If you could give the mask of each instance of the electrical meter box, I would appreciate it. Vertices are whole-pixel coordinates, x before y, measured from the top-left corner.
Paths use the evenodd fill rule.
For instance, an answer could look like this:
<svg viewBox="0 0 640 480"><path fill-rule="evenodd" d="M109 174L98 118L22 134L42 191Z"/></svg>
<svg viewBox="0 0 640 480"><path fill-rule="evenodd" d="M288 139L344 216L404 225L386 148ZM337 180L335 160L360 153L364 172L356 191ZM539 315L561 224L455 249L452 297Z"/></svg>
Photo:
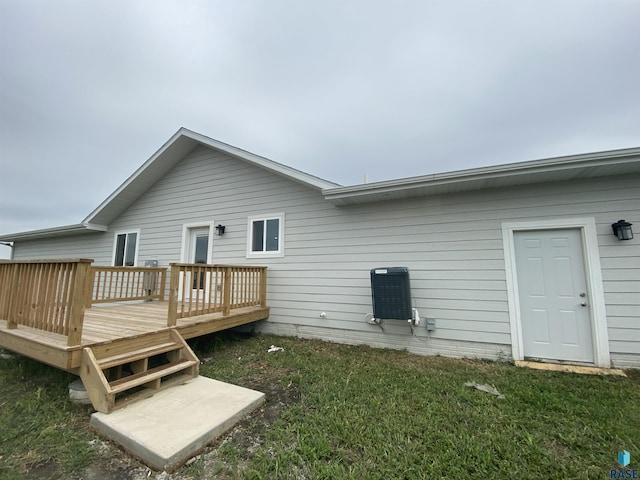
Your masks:
<svg viewBox="0 0 640 480"><path fill-rule="evenodd" d="M147 295L150 295L157 290L158 275L157 272L145 272L143 278L143 289L145 290ZM158 260L145 260L145 267L158 268ZM149 298L145 301L151 301Z"/></svg>
<svg viewBox="0 0 640 480"><path fill-rule="evenodd" d="M387 319L408 320L412 319L411 292L410 286L409 271L407 267L385 267L372 269L370 273L371 277L371 283L373 310L373 316L377 319Z"/></svg>

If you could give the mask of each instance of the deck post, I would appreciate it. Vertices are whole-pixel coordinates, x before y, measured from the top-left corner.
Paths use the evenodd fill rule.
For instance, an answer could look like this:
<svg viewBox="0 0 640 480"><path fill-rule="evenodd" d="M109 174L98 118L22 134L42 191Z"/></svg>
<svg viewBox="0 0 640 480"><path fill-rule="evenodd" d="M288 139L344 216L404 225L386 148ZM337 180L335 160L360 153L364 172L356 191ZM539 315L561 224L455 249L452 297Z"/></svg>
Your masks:
<svg viewBox="0 0 640 480"><path fill-rule="evenodd" d="M180 268L177 264L171 263L170 268L171 273L170 276L169 302L168 307L167 327L175 327L177 322L178 295L180 274Z"/></svg>
<svg viewBox="0 0 640 480"><path fill-rule="evenodd" d="M225 268L224 274L223 295L223 315L227 317L230 313L231 305L231 297L232 275L232 267L229 266Z"/></svg>
<svg viewBox="0 0 640 480"><path fill-rule="evenodd" d="M95 270L91 267L87 276L86 286L85 299L85 308L91 308L92 304L93 296L93 292L95 280Z"/></svg>
<svg viewBox="0 0 640 480"><path fill-rule="evenodd" d="M19 264L16 263L12 265L12 270L11 283L9 293L9 299L7 313L7 329L16 329L17 327L16 315L14 311L14 306L16 302L16 299L19 288L18 282L19 280Z"/></svg>
<svg viewBox="0 0 640 480"><path fill-rule="evenodd" d="M166 269L161 272L160 271L159 280L159 301L162 302L165 300L166 284Z"/></svg>
<svg viewBox="0 0 640 480"><path fill-rule="evenodd" d="M92 260L86 259L80 259L77 264L72 292L69 320L69 330L67 340L67 346L76 346L81 344L84 316L84 310L87 302L86 298L87 294L87 286L88 278L91 277L90 273Z"/></svg>
<svg viewBox="0 0 640 480"><path fill-rule="evenodd" d="M267 306L267 267L263 267L261 270L260 283L260 304L263 308Z"/></svg>

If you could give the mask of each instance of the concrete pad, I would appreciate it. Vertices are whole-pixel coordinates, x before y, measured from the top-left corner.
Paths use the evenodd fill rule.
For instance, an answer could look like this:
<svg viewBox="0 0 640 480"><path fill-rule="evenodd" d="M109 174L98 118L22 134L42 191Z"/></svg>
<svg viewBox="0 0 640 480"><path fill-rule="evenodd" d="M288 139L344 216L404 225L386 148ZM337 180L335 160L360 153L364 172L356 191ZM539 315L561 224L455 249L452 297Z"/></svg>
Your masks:
<svg viewBox="0 0 640 480"><path fill-rule="evenodd" d="M597 375L613 375L626 377L626 374L622 370L616 369L608 369L597 367L591 367L571 365L545 363L526 361L515 361L516 366L542 370L555 371L559 371L573 373Z"/></svg>
<svg viewBox="0 0 640 480"><path fill-rule="evenodd" d="M97 412L91 415L90 425L103 435L121 446L153 469L170 471L201 451L206 445L229 429L263 402L265 397L263 393L200 376L184 384L171 387L160 391L150 398L144 399L108 414Z"/></svg>

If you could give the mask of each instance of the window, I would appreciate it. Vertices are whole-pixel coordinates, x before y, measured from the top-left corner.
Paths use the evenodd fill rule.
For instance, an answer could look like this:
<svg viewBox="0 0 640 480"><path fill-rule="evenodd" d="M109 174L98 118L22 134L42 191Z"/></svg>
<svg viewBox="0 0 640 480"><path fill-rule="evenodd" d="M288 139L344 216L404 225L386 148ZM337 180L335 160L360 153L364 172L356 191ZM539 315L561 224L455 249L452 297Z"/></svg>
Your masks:
<svg viewBox="0 0 640 480"><path fill-rule="evenodd" d="M247 257L283 256L283 244L284 240L283 236L284 228L284 214L274 214L257 217L249 217L248 234Z"/></svg>
<svg viewBox="0 0 640 480"><path fill-rule="evenodd" d="M123 232L121 233L117 232L115 236L114 255L114 260L113 262L114 266L135 266L137 259L137 251L139 231L135 231L133 232Z"/></svg>

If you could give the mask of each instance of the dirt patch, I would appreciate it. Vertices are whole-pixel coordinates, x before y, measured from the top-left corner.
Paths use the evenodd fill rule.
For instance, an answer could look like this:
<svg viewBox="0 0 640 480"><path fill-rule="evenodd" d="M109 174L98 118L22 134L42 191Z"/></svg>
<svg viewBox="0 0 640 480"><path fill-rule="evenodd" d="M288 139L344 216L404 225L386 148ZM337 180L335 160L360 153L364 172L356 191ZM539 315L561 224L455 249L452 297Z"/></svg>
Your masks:
<svg viewBox="0 0 640 480"><path fill-rule="evenodd" d="M144 467L115 466L113 467L96 466L92 465L83 471L82 476L77 478L82 478L82 480L132 480L137 479L150 478L149 471Z"/></svg>
<svg viewBox="0 0 640 480"><path fill-rule="evenodd" d="M257 377L246 378L241 386L265 393L265 403L258 409L211 445L206 448L204 452L188 462L185 467L177 471L173 475L164 477L168 480L185 480L191 478L196 478L204 480L231 478L236 478L253 454L263 443L267 432L272 424L292 405L300 402L300 391L297 385L291 382L284 386L273 382L273 378L286 378L286 371L283 376L277 375L269 378ZM224 450L230 444L235 445L238 456L231 462L227 462L227 457ZM190 470L196 471L191 474Z"/></svg>
<svg viewBox="0 0 640 480"><path fill-rule="evenodd" d="M56 461L48 461L48 462L36 464L26 465L26 477L29 479L55 478L58 473L59 467Z"/></svg>

